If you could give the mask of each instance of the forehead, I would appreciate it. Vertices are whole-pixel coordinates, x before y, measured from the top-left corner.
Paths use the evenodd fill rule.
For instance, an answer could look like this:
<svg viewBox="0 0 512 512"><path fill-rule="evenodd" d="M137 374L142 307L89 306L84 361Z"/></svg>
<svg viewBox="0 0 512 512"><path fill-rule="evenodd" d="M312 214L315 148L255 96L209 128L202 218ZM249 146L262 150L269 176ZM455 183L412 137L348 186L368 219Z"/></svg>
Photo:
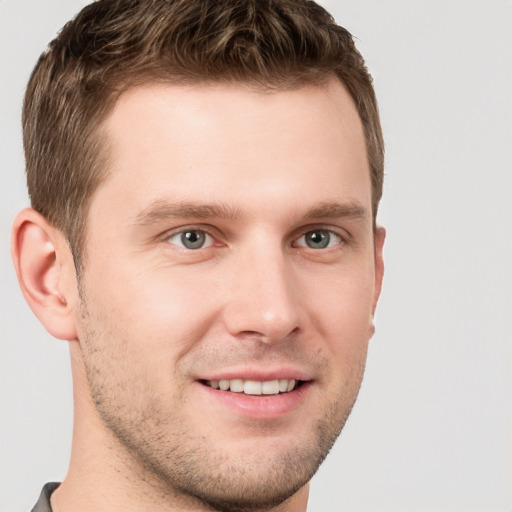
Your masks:
<svg viewBox="0 0 512 512"><path fill-rule="evenodd" d="M361 202L370 201L370 180L363 129L357 111L349 94L337 79L323 85L311 85L291 90L265 91L238 84L223 84L194 86L157 84L133 89L122 95L102 128L110 150L111 171L96 193L92 203L109 195L112 209L120 202L127 207L147 207L148 203L162 199L183 200L210 201L236 203L236 207L276 207L276 200L286 201L292 197L321 201L331 200L333 195L339 198Z"/></svg>

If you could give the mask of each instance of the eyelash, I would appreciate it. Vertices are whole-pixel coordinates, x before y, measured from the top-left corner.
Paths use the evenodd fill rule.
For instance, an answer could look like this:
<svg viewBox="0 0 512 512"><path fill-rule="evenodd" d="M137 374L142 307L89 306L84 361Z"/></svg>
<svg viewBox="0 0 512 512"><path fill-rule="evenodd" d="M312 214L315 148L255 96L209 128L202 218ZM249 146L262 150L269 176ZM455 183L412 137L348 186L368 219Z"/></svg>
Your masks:
<svg viewBox="0 0 512 512"><path fill-rule="evenodd" d="M293 239L292 248L303 247L316 252L319 251L332 249L336 246L345 245L347 242L347 237L329 228L323 227L312 227L303 232L300 236ZM216 236L203 228L191 227L165 235L164 241L176 246L181 250L193 252L203 249L208 249L216 244ZM170 240L176 237L181 237L181 242L183 242L183 236L188 233L195 233L204 236L208 245L203 244L199 247L194 248L186 247L183 243L179 244ZM297 243L309 234L320 234L328 238L327 243L325 247L314 248L307 245L307 243ZM333 237L335 241L334 244L331 244ZM322 243L326 240L322 237Z"/></svg>
<svg viewBox="0 0 512 512"><path fill-rule="evenodd" d="M188 229L179 231L166 236L165 240L174 245L176 245L182 249L193 251L210 247L212 245L215 243L214 237L206 231L202 229L195 229L191 228L193 229ZM176 237L181 237L183 240L183 236L193 233L203 235L207 239L211 239L211 241L207 247L202 246L195 248L186 247L184 244L180 245L170 240Z"/></svg>
<svg viewBox="0 0 512 512"><path fill-rule="evenodd" d="M332 230L323 228L315 228L317 229L312 229L305 232L296 240L296 246L301 247L306 247L316 251L317 250L329 249L333 247L331 244L332 238L336 239L334 245L341 245L344 241L340 234L337 233ZM308 246L307 243L301 244L297 242L303 238L306 238L309 234L313 235L313 234L317 235L319 234L323 237L327 236L326 246L322 247L313 248ZM326 238L322 238L321 243L323 244Z"/></svg>

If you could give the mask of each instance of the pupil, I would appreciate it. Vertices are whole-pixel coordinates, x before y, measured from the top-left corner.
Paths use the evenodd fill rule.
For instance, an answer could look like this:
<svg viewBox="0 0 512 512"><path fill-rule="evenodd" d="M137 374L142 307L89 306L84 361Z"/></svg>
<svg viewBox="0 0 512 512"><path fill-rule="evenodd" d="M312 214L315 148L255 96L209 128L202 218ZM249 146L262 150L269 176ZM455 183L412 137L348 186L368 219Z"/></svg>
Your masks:
<svg viewBox="0 0 512 512"><path fill-rule="evenodd" d="M205 236L203 233L196 231L192 231L190 232L186 232L181 235L183 245L187 248L191 249L200 248L204 244Z"/></svg>
<svg viewBox="0 0 512 512"><path fill-rule="evenodd" d="M321 248L325 248L329 244L330 238L329 234L324 231L313 231L308 234L306 238L308 246L316 249Z"/></svg>

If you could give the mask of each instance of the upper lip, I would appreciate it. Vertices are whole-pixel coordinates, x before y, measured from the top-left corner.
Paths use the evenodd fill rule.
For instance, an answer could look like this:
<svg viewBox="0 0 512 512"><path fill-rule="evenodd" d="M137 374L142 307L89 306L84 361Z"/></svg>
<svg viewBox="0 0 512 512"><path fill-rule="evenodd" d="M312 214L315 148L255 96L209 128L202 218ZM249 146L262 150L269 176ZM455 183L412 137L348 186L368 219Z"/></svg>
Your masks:
<svg viewBox="0 0 512 512"><path fill-rule="evenodd" d="M293 379L303 381L309 381L313 379L311 373L303 370L285 367L272 369L257 369L253 367L251 368L241 368L225 370L220 370L208 371L198 376L197 380L226 380L239 379L257 381L262 382L283 379Z"/></svg>

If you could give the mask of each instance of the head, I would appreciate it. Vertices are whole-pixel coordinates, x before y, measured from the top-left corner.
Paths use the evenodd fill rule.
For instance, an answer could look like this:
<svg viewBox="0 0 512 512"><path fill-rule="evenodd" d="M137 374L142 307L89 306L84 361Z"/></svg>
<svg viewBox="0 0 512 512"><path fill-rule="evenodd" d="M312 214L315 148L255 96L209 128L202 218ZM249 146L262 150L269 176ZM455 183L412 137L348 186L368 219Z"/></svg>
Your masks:
<svg viewBox="0 0 512 512"><path fill-rule="evenodd" d="M101 0L84 8L74 20L69 22L41 56L28 85L23 112L24 143L28 186L32 207L66 235L79 270L86 233L85 219L90 198L108 172L108 143L101 137L99 129L122 94L137 85L152 83L187 84L241 83L265 90L289 90L303 85L324 83L334 76L343 84L354 101L364 129L372 190L372 214L375 221L382 192L384 161L384 149L377 104L371 78L349 32L336 24L325 10L313 2L299 0L228 2L204 1Z"/></svg>
<svg viewBox="0 0 512 512"><path fill-rule="evenodd" d="M29 303L50 332L71 342L75 386L92 400L80 400L78 428L89 449L94 431L99 461L105 444L118 455L123 471L140 476L139 482L192 508L198 504L220 510L259 510L297 499L328 452L350 413L361 383L382 276L383 230L374 223L382 190L383 145L372 81L350 35L315 3L296 1L195 1L115 0L92 3L67 25L40 60L29 83L24 108L24 130L29 189L34 211L22 215L15 226L14 253L22 288Z"/></svg>

